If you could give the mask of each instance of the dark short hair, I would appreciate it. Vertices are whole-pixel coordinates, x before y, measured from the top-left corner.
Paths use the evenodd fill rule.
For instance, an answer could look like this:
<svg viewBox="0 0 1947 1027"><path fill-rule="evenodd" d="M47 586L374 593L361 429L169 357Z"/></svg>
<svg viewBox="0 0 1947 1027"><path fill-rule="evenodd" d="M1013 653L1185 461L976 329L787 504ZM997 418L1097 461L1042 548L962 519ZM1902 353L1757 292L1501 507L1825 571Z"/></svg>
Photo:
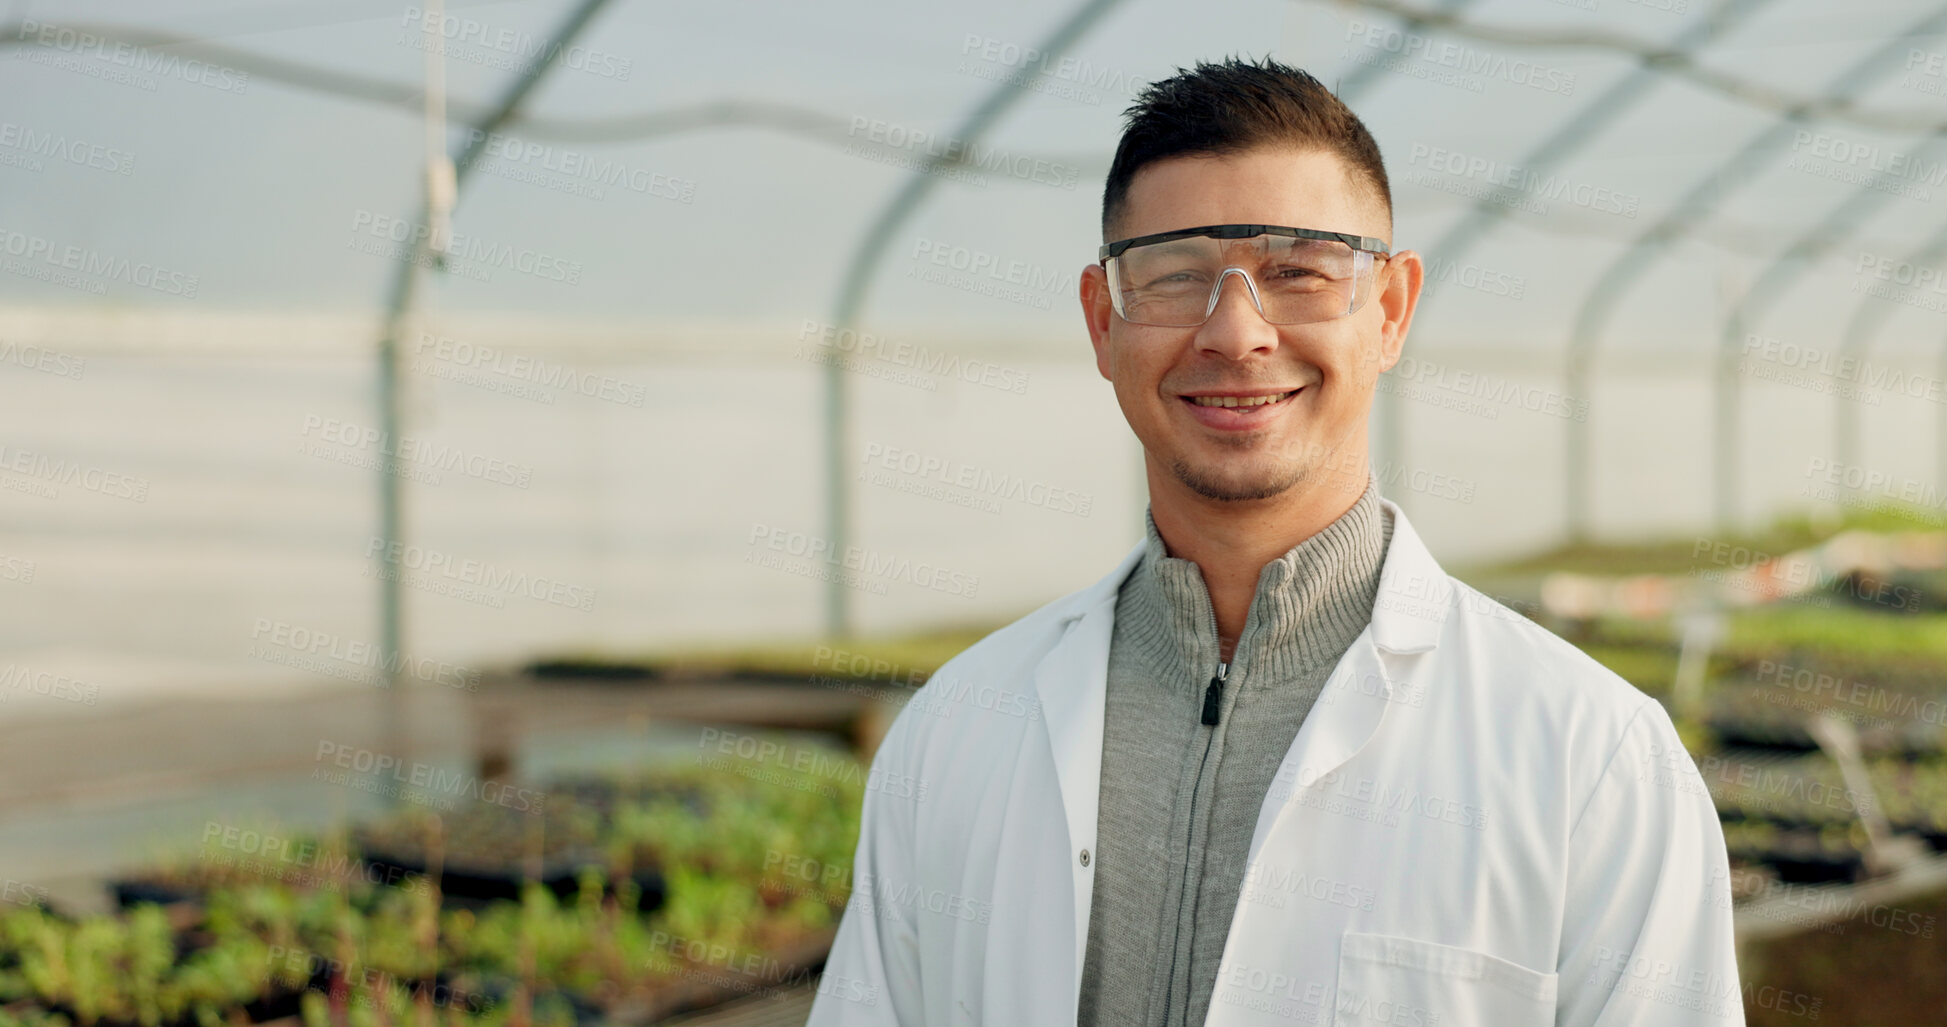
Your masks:
<svg viewBox="0 0 1947 1027"><path fill-rule="evenodd" d="M1231 155L1263 145L1292 145L1323 150L1339 156L1355 176L1366 179L1384 208L1390 236L1392 209L1389 183L1377 143L1360 119L1334 94L1309 73L1265 57L1260 64L1232 57L1218 63L1199 62L1194 68L1149 84L1125 112L1126 123L1105 183L1102 212L1103 242L1110 241L1111 224L1122 214L1131 181L1142 166L1184 155Z"/></svg>

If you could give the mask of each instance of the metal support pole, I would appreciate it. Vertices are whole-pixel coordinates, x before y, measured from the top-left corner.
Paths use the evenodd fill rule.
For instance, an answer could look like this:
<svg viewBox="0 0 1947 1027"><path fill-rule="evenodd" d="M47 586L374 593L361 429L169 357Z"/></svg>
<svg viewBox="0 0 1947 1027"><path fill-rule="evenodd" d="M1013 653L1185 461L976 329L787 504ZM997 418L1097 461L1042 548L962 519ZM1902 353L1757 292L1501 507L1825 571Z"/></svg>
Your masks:
<svg viewBox="0 0 1947 1027"><path fill-rule="evenodd" d="M401 263L391 282L377 350L376 400L383 448L378 465L378 549L375 569L379 582L380 646L387 692L381 736L390 753L405 762L410 736L407 684L410 678L403 673L404 623L400 568L392 565L387 557L404 539L403 506L400 467L391 455L403 426L400 375L400 347L415 322L420 265L437 263L450 239L449 212L458 199L458 187L480 155L485 137L505 124L555 63L555 58L585 27L607 0L585 0L570 14L489 113L473 126L457 160L446 162L444 75L437 58L437 38L429 40L427 66L426 143L429 156L421 214L429 228L415 243L409 257Z"/></svg>

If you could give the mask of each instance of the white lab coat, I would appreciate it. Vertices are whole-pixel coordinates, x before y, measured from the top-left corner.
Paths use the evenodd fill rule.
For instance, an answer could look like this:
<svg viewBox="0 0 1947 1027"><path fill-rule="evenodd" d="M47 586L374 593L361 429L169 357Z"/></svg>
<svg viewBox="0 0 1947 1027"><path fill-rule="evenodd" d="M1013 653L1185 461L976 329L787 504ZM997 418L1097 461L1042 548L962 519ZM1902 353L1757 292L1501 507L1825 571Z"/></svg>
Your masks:
<svg viewBox="0 0 1947 1027"><path fill-rule="evenodd" d="M1290 747L1260 811L1206 1024L1217 1027L1303 1023L1349 1027L1603 1027L1743 1024L1723 835L1701 778L1660 705L1562 640L1444 573L1394 503L1395 522L1371 622L1339 662ZM1117 590L1145 549L1139 542L1109 575L996 631L944 665L896 718L871 766L848 906L815 999L809 1025L1074 1025L1091 906L1109 642Z"/></svg>

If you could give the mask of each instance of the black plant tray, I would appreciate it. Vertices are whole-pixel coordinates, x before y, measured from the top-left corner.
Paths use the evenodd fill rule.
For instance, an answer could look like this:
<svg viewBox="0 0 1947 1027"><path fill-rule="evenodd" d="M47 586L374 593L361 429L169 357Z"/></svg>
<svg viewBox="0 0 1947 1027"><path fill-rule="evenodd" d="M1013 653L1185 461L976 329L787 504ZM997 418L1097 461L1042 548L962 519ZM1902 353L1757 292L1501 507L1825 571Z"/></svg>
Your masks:
<svg viewBox="0 0 1947 1027"><path fill-rule="evenodd" d="M1809 828L1781 827L1773 840L1760 846L1750 846L1733 843L1732 857L1765 864L1773 868L1781 881L1799 884L1854 882L1864 877L1864 855L1849 844L1834 848L1821 843L1819 830Z"/></svg>
<svg viewBox="0 0 1947 1027"><path fill-rule="evenodd" d="M1816 828L1833 824L1848 825L1859 817L1854 798L1838 769L1823 753L1791 753L1770 749L1746 747L1717 750L1699 763L1699 770L1724 823L1764 822L1786 827Z"/></svg>
<svg viewBox="0 0 1947 1027"><path fill-rule="evenodd" d="M1740 748L1757 748L1803 752L1817 751L1819 747L1801 723L1778 718L1742 716L1714 712L1706 717L1706 725L1722 745Z"/></svg>
<svg viewBox="0 0 1947 1027"><path fill-rule="evenodd" d="M204 893L200 890L138 878L110 880L109 887L118 909L126 910L138 905L147 903L166 907L189 902L201 902Z"/></svg>
<svg viewBox="0 0 1947 1027"><path fill-rule="evenodd" d="M528 879L520 860L496 862L474 859L448 859L441 868L439 884L443 901L450 900L452 905L474 907L499 901L518 901ZM579 892L581 871L593 867L607 873L607 864L597 853L560 857L544 863L535 880L561 900ZM429 875L429 868L421 855L362 845L362 860L380 872ZM666 884L659 868L647 867L634 869L629 876L639 890L638 911L650 912L660 907L666 896Z"/></svg>
<svg viewBox="0 0 1947 1027"><path fill-rule="evenodd" d="M1864 867L1862 858L1842 859L1819 856L1798 858L1781 855L1767 858L1766 862L1776 870L1780 881L1797 884L1852 883L1864 878Z"/></svg>
<svg viewBox="0 0 1947 1027"><path fill-rule="evenodd" d="M524 676L539 681L556 681L633 683L654 680L660 677L658 669L650 665L580 658L558 658L532 662L523 668Z"/></svg>
<svg viewBox="0 0 1947 1027"><path fill-rule="evenodd" d="M1821 748L1806 727L1811 718L1826 709L1854 720L1864 752L1923 756L1943 751L1942 727L1899 711L1892 704L1903 704L1909 710L1929 697L1923 693L1892 689L1871 693L1889 706L1879 709L1857 707L1815 696L1806 698L1785 685L1747 682L1725 684L1713 695L1704 721L1723 746L1810 752Z"/></svg>

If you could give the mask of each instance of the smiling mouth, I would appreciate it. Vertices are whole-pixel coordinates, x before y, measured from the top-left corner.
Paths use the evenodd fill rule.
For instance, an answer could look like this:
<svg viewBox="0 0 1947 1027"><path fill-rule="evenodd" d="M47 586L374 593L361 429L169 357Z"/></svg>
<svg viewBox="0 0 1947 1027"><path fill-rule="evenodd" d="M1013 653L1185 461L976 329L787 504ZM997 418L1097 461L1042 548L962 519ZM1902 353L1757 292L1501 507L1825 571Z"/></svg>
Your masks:
<svg viewBox="0 0 1947 1027"><path fill-rule="evenodd" d="M1275 404L1297 394L1301 389L1295 389L1286 392L1265 394L1252 396L1189 396L1181 397L1194 405L1205 407L1248 408Z"/></svg>

